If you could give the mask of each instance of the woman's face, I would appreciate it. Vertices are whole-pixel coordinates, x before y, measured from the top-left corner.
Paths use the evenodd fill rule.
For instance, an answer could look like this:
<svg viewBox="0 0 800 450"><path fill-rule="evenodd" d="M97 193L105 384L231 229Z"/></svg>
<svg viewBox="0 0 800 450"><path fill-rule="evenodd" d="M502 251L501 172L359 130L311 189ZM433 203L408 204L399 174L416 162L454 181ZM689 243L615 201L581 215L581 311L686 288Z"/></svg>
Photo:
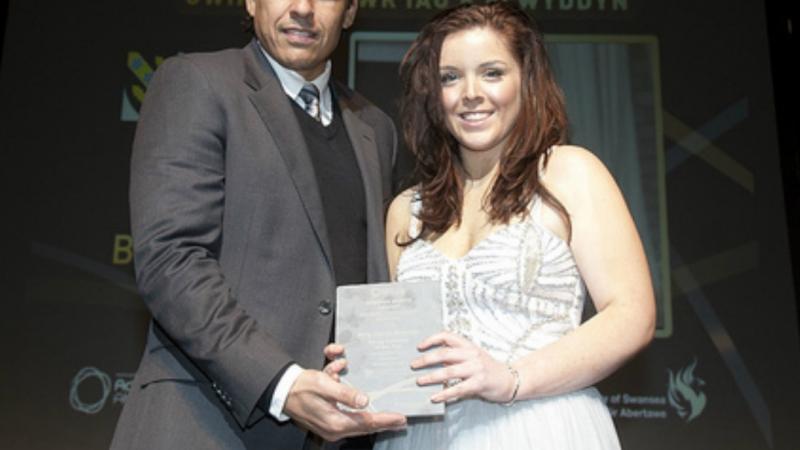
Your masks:
<svg viewBox="0 0 800 450"><path fill-rule="evenodd" d="M474 28L449 34L443 42L440 59L440 73L442 89L442 100L447 128L459 143L462 152L503 152L507 139L520 111L521 98L521 72L518 62L508 50L503 36L489 28Z"/></svg>

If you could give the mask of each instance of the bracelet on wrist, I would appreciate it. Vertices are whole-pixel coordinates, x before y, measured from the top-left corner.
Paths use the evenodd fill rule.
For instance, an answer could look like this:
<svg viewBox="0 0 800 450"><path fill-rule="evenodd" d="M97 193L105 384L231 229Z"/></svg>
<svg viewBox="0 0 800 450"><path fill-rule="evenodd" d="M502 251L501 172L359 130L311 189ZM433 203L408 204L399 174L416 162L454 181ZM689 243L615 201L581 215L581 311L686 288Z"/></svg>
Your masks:
<svg viewBox="0 0 800 450"><path fill-rule="evenodd" d="M518 371L509 365L507 365L507 368L514 378L514 387L512 395L510 399L506 402L501 404L505 406L510 406L514 404L517 397L520 385L520 376Z"/></svg>

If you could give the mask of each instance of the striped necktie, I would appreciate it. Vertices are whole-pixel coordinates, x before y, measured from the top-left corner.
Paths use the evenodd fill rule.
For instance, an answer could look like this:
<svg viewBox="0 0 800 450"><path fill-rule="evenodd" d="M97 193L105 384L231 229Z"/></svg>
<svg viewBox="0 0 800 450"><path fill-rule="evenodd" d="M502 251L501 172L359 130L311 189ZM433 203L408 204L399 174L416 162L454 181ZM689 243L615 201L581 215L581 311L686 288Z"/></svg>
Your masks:
<svg viewBox="0 0 800 450"><path fill-rule="evenodd" d="M319 92L315 84L307 83L301 90L298 95L303 102L305 111L316 120L320 122Z"/></svg>

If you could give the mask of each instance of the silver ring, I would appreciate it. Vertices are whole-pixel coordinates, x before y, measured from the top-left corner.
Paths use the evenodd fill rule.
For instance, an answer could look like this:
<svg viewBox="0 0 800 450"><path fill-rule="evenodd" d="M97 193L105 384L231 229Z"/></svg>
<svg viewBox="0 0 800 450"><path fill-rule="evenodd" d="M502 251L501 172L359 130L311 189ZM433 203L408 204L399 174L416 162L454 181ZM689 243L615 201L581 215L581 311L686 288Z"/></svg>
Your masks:
<svg viewBox="0 0 800 450"><path fill-rule="evenodd" d="M447 381L446 383L448 387L450 387L455 386L463 381L463 379L459 378L453 378L448 380Z"/></svg>

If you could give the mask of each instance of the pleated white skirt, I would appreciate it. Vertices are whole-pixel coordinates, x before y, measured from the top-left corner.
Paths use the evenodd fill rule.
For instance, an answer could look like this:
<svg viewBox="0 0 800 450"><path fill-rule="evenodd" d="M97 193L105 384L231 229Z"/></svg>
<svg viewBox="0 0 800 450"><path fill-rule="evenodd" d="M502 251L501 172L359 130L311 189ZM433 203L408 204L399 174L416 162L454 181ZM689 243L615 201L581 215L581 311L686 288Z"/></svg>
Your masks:
<svg viewBox="0 0 800 450"><path fill-rule="evenodd" d="M473 399L457 402L447 406L445 416L436 420L411 420L407 429L401 432L390 432L379 435L374 450L477 450L498 449L523 450L527 449L546 450L615 450L621 447L610 415L598 391L592 387L582 390L562 395L518 402L510 407Z"/></svg>

